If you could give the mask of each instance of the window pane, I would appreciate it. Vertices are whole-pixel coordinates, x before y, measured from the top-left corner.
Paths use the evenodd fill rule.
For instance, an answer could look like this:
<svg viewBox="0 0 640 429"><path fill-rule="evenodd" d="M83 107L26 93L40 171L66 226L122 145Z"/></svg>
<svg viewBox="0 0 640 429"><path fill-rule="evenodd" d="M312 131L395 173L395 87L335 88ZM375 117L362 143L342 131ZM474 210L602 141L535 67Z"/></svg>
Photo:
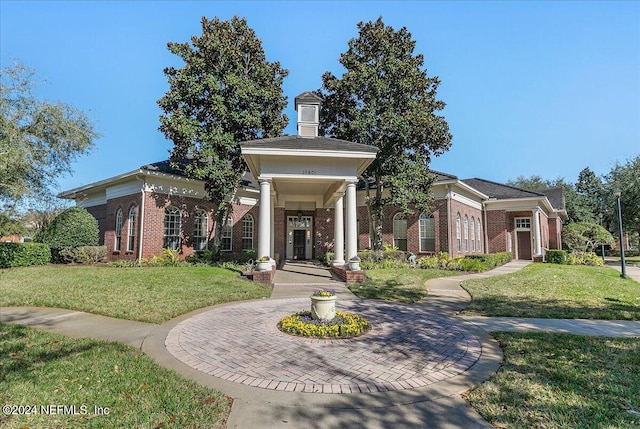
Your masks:
<svg viewBox="0 0 640 429"><path fill-rule="evenodd" d="M115 243L115 250L120 252L121 248L121 243L123 223L123 213L121 209L118 209L117 214L116 212L115 234L116 238Z"/></svg>
<svg viewBox="0 0 640 429"><path fill-rule="evenodd" d="M419 221L420 239L420 252L430 252L435 251L435 219L427 214L422 214Z"/></svg>
<svg viewBox="0 0 640 429"><path fill-rule="evenodd" d="M232 219L228 218L224 225L222 229L221 246L222 251L232 251Z"/></svg>
<svg viewBox="0 0 640 429"><path fill-rule="evenodd" d="M393 219L393 228L394 246L401 250L407 251L407 221L405 216L401 214L396 214Z"/></svg>
<svg viewBox="0 0 640 429"><path fill-rule="evenodd" d="M254 221L252 215L244 215L242 222L242 250L246 250L253 249Z"/></svg>
<svg viewBox="0 0 640 429"><path fill-rule="evenodd" d="M165 209L164 232L164 247L174 250L179 250L181 245L180 237L181 233L181 215L179 209L175 207L169 207Z"/></svg>

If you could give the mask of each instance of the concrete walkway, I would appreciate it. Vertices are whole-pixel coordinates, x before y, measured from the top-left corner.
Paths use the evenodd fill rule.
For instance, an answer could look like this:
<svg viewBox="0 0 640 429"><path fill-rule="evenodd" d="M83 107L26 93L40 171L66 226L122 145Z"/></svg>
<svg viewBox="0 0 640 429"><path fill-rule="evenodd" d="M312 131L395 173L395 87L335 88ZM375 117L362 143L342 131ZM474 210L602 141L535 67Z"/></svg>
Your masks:
<svg viewBox="0 0 640 429"><path fill-rule="evenodd" d="M77 337L88 336L122 342L140 349L164 366L200 383L220 390L235 399L226 427L233 428L361 427L366 428L491 428L459 395L487 379L499 369L503 357L497 343L487 332L502 330L567 332L591 335L622 336L640 336L640 322L464 317L455 316L471 299L459 285L462 280L510 273L521 269L526 263L515 261L489 272L430 280L426 285L429 291L427 299L414 306L358 299L340 282L333 280L327 270L311 263L289 263L276 273L272 299L225 304L196 311L159 325L121 320L69 310L42 308L0 308L0 322L21 324ZM369 333L352 340L317 340L294 338L279 332L274 324L284 315L306 308L309 294L317 288L331 288L337 290L339 309L363 314L375 326Z"/></svg>

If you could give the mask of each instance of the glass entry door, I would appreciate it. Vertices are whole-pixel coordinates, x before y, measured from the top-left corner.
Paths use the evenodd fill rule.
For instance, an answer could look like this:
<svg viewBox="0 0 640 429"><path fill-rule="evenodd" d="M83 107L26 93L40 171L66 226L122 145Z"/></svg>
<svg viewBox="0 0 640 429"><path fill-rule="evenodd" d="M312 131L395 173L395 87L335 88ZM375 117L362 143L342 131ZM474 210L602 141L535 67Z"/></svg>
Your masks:
<svg viewBox="0 0 640 429"><path fill-rule="evenodd" d="M293 230L293 259L307 259L305 249L306 230Z"/></svg>
<svg viewBox="0 0 640 429"><path fill-rule="evenodd" d="M287 237L286 258L299 260L312 259L313 255L312 250L312 229L313 221L311 216L289 216L287 219Z"/></svg>

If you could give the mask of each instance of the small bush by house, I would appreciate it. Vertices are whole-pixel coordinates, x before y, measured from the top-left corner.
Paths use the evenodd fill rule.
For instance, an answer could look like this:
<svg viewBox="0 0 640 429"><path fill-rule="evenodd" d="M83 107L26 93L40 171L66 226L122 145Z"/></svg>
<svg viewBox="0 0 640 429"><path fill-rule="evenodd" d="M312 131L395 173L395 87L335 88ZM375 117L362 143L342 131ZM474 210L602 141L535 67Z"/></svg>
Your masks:
<svg viewBox="0 0 640 429"><path fill-rule="evenodd" d="M568 265L579 265L600 266L605 265L601 258L593 252L573 252L568 255L567 260Z"/></svg>
<svg viewBox="0 0 640 429"><path fill-rule="evenodd" d="M107 246L80 246L73 248L66 248L59 251L58 256L61 262L67 263L86 264L94 264L105 261L107 254Z"/></svg>
<svg viewBox="0 0 640 429"><path fill-rule="evenodd" d="M59 253L64 249L69 249L84 246L97 246L99 232L97 220L85 209L80 207L72 207L60 213L49 225L42 235L42 242L50 246L53 262L65 262Z"/></svg>
<svg viewBox="0 0 640 429"><path fill-rule="evenodd" d="M49 248L47 245L40 243L0 243L0 268L4 268L19 267L35 265L43 265L48 263L51 258L51 253Z"/></svg>
<svg viewBox="0 0 640 429"><path fill-rule="evenodd" d="M548 250L546 253L546 260L548 263L561 264L567 264L567 262L568 256L566 251L560 250Z"/></svg>

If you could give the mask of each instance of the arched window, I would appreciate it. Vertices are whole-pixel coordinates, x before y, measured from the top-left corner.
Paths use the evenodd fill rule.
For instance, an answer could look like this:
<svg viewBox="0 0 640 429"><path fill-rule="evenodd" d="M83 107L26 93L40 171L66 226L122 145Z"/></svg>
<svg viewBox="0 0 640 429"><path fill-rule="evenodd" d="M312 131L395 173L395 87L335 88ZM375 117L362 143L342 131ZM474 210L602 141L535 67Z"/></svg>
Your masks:
<svg viewBox="0 0 640 429"><path fill-rule="evenodd" d="M135 240L136 212L137 210L136 206L132 206L129 210L128 215L128 223L127 246L127 251L134 251Z"/></svg>
<svg viewBox="0 0 640 429"><path fill-rule="evenodd" d="M393 232L394 246L400 250L407 251L407 221L405 215L401 213L399 213L394 216L393 221Z"/></svg>
<svg viewBox="0 0 640 429"><path fill-rule="evenodd" d="M477 221L476 236L477 246L477 250L478 252L482 252L482 243L481 236L482 238L481 227L480 218L478 218Z"/></svg>
<svg viewBox="0 0 640 429"><path fill-rule="evenodd" d="M194 228L193 245L194 251L203 251L207 249L208 245L208 230L209 232L208 219L209 221L206 211L202 210L198 210L195 214L194 219Z"/></svg>
<svg viewBox="0 0 640 429"><path fill-rule="evenodd" d="M121 251L122 236L123 220L123 211L119 208L116 213L115 230L115 242L114 251Z"/></svg>
<svg viewBox="0 0 640 429"><path fill-rule="evenodd" d="M424 213L420 215L419 222L420 244L420 252L435 252L435 221L432 215Z"/></svg>
<svg viewBox="0 0 640 429"><path fill-rule="evenodd" d="M467 215L465 215L464 220L464 246L465 252L469 251L469 230L468 219Z"/></svg>
<svg viewBox="0 0 640 429"><path fill-rule="evenodd" d="M174 250L179 250L181 246L181 215L180 210L176 207L170 206L165 209L164 226L164 247Z"/></svg>
<svg viewBox="0 0 640 429"><path fill-rule="evenodd" d="M232 227L233 222L230 216L225 223L222 229L221 244L221 251L232 251Z"/></svg>
<svg viewBox="0 0 640 429"><path fill-rule="evenodd" d="M460 213L456 213L456 234L457 246L457 250L460 251L462 250L461 241L461 226Z"/></svg>
<svg viewBox="0 0 640 429"><path fill-rule="evenodd" d="M470 223L470 229L471 247L471 251L474 252L475 252L476 248L475 243L475 236L476 238L475 229L475 221L474 217L472 217Z"/></svg>
<svg viewBox="0 0 640 429"><path fill-rule="evenodd" d="M254 222L254 218L248 214L243 217L242 222L242 250L246 250L253 249Z"/></svg>

